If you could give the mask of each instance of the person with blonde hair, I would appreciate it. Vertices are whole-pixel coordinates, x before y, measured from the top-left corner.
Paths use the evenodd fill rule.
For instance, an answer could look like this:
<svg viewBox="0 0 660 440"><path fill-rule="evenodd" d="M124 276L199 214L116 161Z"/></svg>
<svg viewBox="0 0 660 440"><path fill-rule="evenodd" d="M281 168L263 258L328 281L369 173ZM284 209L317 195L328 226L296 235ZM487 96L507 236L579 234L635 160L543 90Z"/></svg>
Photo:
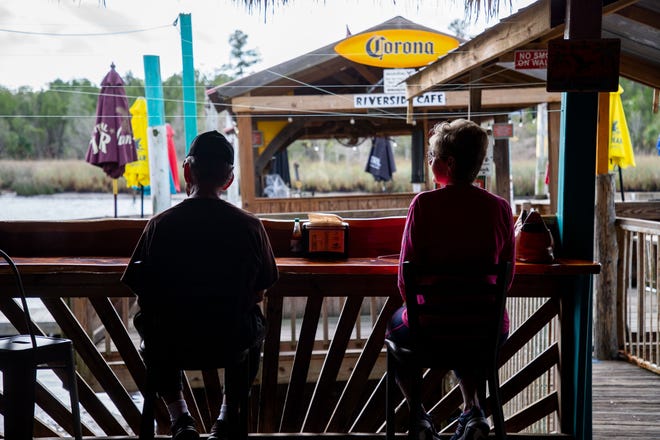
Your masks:
<svg viewBox="0 0 660 440"><path fill-rule="evenodd" d="M463 119L458 119L450 122L441 122L435 126L429 144L428 163L438 188L420 193L413 199L408 211L401 247L398 286L404 301L406 297L402 268L403 261L424 264L457 264L477 261L496 264L500 262L515 261L514 223L511 207L507 201L474 184L486 154L488 145L488 133L476 123ZM470 440L487 436L490 429L479 401L477 393L478 382L468 371L456 371L463 399L463 411L458 420L458 427L451 440ZM407 312L405 305L394 313L387 330L387 337L405 347L409 339ZM421 440L431 440L436 434L431 417L423 408L410 408L411 413L418 411L421 423L419 431ZM400 373L397 381L405 397L409 397L409 384L405 373ZM509 329L509 321L506 312L502 332L502 341L506 339ZM405 364L398 369L405 371Z"/></svg>

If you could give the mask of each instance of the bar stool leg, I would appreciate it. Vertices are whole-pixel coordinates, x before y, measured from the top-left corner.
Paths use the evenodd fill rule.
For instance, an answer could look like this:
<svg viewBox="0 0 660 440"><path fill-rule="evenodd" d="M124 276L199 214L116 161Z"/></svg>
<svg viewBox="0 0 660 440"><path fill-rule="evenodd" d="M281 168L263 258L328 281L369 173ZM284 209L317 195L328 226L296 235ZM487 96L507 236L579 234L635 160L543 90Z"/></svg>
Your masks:
<svg viewBox="0 0 660 440"><path fill-rule="evenodd" d="M5 434L4 438L11 439L27 439L32 438L34 422L36 370L27 365L19 365L6 368L3 371L3 386L5 402L4 408L5 412L4 422Z"/></svg>

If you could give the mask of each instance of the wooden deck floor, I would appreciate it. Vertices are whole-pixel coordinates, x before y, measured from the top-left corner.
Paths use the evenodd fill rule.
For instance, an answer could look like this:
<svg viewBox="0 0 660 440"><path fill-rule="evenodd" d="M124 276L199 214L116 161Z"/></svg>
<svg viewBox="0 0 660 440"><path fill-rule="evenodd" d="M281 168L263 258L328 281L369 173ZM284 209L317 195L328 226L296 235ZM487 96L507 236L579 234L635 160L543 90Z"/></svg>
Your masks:
<svg viewBox="0 0 660 440"><path fill-rule="evenodd" d="M628 439L660 439L660 376L624 361L594 361L593 366L593 440Z"/></svg>

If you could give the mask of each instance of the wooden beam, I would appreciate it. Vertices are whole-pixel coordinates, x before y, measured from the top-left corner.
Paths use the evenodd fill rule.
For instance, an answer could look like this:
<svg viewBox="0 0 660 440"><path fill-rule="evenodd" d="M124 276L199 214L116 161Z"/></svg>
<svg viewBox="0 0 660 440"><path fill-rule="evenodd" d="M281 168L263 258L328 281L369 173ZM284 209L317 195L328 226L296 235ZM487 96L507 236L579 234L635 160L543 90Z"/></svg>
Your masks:
<svg viewBox="0 0 660 440"><path fill-rule="evenodd" d="M660 23L660 13L654 11L637 5L631 5L617 11L616 14L617 14L637 22L654 28L658 28L658 23Z"/></svg>
<svg viewBox="0 0 660 440"><path fill-rule="evenodd" d="M237 124L239 143L239 148L240 178L239 182L243 208L250 211L251 205L255 198L255 184L254 157L252 141L252 119L250 115L242 115L238 120Z"/></svg>
<svg viewBox="0 0 660 440"><path fill-rule="evenodd" d="M604 93L599 93L598 110L598 122L596 164L596 174L600 175L609 174L609 144L610 122L609 118L610 110L609 101L610 103L610 94L606 92Z"/></svg>
<svg viewBox="0 0 660 440"><path fill-rule="evenodd" d="M406 80L407 95L409 99L425 92L438 84L444 83L471 70L478 64L482 64L493 60L517 47L527 44L551 31L550 22L550 0L541 0L515 14L516 25L512 26L511 22L502 23L487 30L478 37L466 43L420 72L413 75Z"/></svg>
<svg viewBox="0 0 660 440"><path fill-rule="evenodd" d="M314 95L292 96L257 96L233 98L232 103L232 110L236 113L258 115L291 114L315 112L322 116L325 112L336 117L335 113L345 112L356 113L366 113L367 109L353 108L354 95ZM544 87L527 88L486 89L482 91L481 104L482 108L493 108L526 107L545 102L561 102L561 93L548 93ZM424 107L426 109L467 108L469 103L469 91L450 91L445 93L446 102L444 106Z"/></svg>
<svg viewBox="0 0 660 440"><path fill-rule="evenodd" d="M653 64L646 60L636 57L620 54L620 75L632 80L656 89L660 89L660 75L658 74L659 68L658 64Z"/></svg>

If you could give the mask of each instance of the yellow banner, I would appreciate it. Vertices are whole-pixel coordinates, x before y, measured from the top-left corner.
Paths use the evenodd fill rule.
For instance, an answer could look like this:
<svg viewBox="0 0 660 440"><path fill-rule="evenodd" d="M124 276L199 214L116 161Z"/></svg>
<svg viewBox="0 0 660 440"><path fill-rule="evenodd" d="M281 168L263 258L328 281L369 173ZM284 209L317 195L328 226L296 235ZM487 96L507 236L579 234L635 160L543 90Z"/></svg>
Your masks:
<svg viewBox="0 0 660 440"><path fill-rule="evenodd" d="M610 92L610 121L611 129L609 135L609 170L612 171L615 165L621 168L625 168L630 166L635 167L635 162L633 149L623 107L621 97L623 90L619 85L618 92Z"/></svg>
<svg viewBox="0 0 660 440"><path fill-rule="evenodd" d="M147 104L145 98L139 97L130 108L131 117L131 124L138 157L137 161L126 164L124 175L127 183L127 187L132 187L136 188L141 185L145 187L150 185L150 179L148 157L148 142L147 129L148 125L147 114Z"/></svg>

